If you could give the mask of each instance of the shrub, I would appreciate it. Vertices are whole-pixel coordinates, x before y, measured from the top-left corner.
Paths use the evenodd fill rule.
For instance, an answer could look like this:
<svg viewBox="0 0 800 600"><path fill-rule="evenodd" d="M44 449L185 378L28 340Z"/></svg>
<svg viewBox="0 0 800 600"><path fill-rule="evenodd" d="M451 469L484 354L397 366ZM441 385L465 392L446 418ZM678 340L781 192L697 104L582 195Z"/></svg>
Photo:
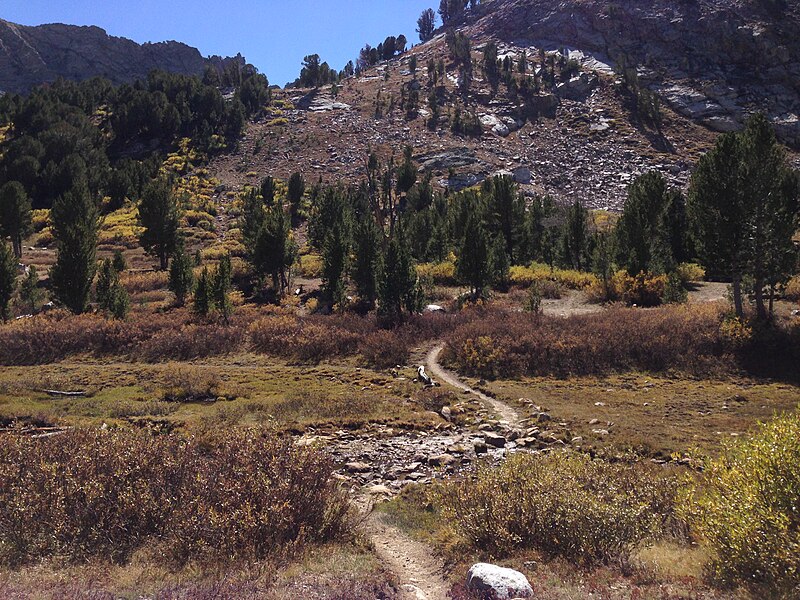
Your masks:
<svg viewBox="0 0 800 600"><path fill-rule="evenodd" d="M613 299L621 300L627 304L648 307L660 305L665 294L668 279L666 275L655 275L648 273L641 273L635 277L630 276L626 271L619 271L613 277L611 283Z"/></svg>
<svg viewBox="0 0 800 600"><path fill-rule="evenodd" d="M298 274L303 277L308 278L317 278L321 277L322 271L322 257L315 254L308 254L300 256Z"/></svg>
<svg viewBox="0 0 800 600"><path fill-rule="evenodd" d="M162 271L144 272L135 272L127 271L120 274L120 281L127 291L133 294L157 290L166 289L168 285L168 274Z"/></svg>
<svg viewBox="0 0 800 600"><path fill-rule="evenodd" d="M77 562L100 556L121 563L139 548L147 547L179 565L191 560L260 559L309 544L337 539L350 527L348 501L330 477L334 467L329 459L312 450L296 448L287 440L279 440L254 430L228 430L217 437L202 439L119 430L73 430L56 437L41 439L5 434L0 440L0 550L0 560L5 563L17 563L57 555Z"/></svg>
<svg viewBox="0 0 800 600"><path fill-rule="evenodd" d="M457 285L455 261L446 261L438 263L421 263L416 266L417 274L421 279L429 281L437 285Z"/></svg>
<svg viewBox="0 0 800 600"><path fill-rule="evenodd" d="M501 311L485 311L480 318L472 319L446 333L446 358L463 372L484 377L597 374L615 371L684 369L695 373L718 366L725 352L720 330L723 314L719 307L712 305L698 306L673 306L645 311L614 307L597 314L573 316L565 319L522 313L509 314Z"/></svg>
<svg viewBox="0 0 800 600"><path fill-rule="evenodd" d="M408 360L410 352L410 344L406 336L397 331L379 330L364 336L359 343L359 352L368 365L380 368L389 368L398 365L404 365Z"/></svg>
<svg viewBox="0 0 800 600"><path fill-rule="evenodd" d="M169 364L164 371L164 400L182 402L188 402L201 400L216 399L219 394L220 381L217 373L197 366L189 365L181 365Z"/></svg>
<svg viewBox="0 0 800 600"><path fill-rule="evenodd" d="M670 273L667 277L667 279L661 301L666 304L680 304L688 301L688 292L684 286L681 277L678 273Z"/></svg>
<svg viewBox="0 0 800 600"><path fill-rule="evenodd" d="M585 289L597 282L596 276L590 273L573 270L551 268L547 264L533 263L529 266L512 266L510 270L510 277L512 285L529 288L534 282L554 282L563 288L580 290Z"/></svg>
<svg viewBox="0 0 800 600"><path fill-rule="evenodd" d="M271 355L308 362L317 362L334 357L353 354L358 346L360 334L337 325L333 319L299 318L287 316L265 317L253 323L249 330L251 344L254 350Z"/></svg>
<svg viewBox="0 0 800 600"><path fill-rule="evenodd" d="M765 585L777 595L782 592L788 597L796 597L800 590L800 451L800 413L782 416L766 424L762 424L750 439L728 445L721 457L706 462L702 477L698 482L691 481L681 499L681 509L696 532L706 540L714 554L713 573L725 583Z"/></svg>
<svg viewBox="0 0 800 600"><path fill-rule="evenodd" d="M434 493L434 502L468 543L476 549L500 558L520 549L535 549L549 556L559 556L583 565L625 561L637 547L666 533L675 519L673 507L676 482L656 467L643 464L611 464L579 455L556 453L544 457L516 453L499 467L481 466L467 479L443 484Z"/></svg>
<svg viewBox="0 0 800 600"><path fill-rule="evenodd" d="M700 282L704 280L706 275L705 269L701 265L694 263L680 263L675 269L675 271L680 278L681 282L685 284L696 282Z"/></svg>

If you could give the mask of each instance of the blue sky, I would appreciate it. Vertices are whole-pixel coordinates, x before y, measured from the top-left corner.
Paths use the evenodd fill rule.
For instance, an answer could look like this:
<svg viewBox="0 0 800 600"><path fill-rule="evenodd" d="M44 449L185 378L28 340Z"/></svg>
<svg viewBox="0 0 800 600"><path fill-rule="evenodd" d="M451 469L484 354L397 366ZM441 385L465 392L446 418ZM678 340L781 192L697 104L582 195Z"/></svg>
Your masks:
<svg viewBox="0 0 800 600"><path fill-rule="evenodd" d="M112 35L126 37L138 42L177 40L198 48L203 55L217 54L227 56L240 52L273 82L282 85L297 78L304 55L317 53L333 67L341 69L347 61L356 57L360 48L367 43L375 45L389 35L405 34L410 42L417 43L416 20L423 9L434 6L434 0L329 0L259 1L251 0L41 0L1 0L0 18L25 25L59 22L77 25L96 25L105 29Z"/></svg>

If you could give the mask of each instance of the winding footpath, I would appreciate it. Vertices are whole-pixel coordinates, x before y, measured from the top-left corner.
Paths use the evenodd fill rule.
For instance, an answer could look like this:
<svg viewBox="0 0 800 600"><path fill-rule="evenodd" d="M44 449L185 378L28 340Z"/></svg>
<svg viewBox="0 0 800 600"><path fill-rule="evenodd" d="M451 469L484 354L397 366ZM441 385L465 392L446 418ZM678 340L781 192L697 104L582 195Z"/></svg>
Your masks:
<svg viewBox="0 0 800 600"><path fill-rule="evenodd" d="M386 523L382 514L373 512L366 521L370 539L380 560L396 577L400 585L400 599L405 600L448 600L450 587L444 575L444 566L441 560L435 557L427 545L411 538L398 528ZM473 395L496 413L502 423L511 427L520 426L520 416L514 408L471 387L441 365L438 360L444 346L438 343L427 355L425 366L429 373L439 382Z"/></svg>
<svg viewBox="0 0 800 600"><path fill-rule="evenodd" d="M474 395L482 402L496 412L502 423L514 427L519 426L521 420L519 415L516 410L507 404L491 397L471 387L459 379L457 375L445 369L438 361L440 354L444 347L442 343L431 349L426 358L426 366L428 371L437 379L451 386Z"/></svg>

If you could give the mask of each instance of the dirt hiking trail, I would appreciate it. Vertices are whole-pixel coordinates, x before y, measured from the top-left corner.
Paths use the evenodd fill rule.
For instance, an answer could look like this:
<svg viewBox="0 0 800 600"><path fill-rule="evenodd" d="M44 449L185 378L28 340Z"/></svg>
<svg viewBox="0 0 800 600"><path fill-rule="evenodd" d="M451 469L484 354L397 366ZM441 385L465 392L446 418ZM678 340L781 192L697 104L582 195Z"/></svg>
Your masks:
<svg viewBox="0 0 800 600"><path fill-rule="evenodd" d="M428 354L426 360L427 369L432 376L447 384L460 390L465 391L477 397L482 402L487 405L496 412L501 422L512 427L517 427L520 423L520 417L516 410L507 404L491 397L471 387L459 379L457 375L447 370L438 362L439 356L444 347L441 343L432 349Z"/></svg>
<svg viewBox="0 0 800 600"><path fill-rule="evenodd" d="M430 549L423 543L413 540L397 528L385 523L381 513L373 512L367 520L367 525L370 538L381 561L398 579L401 600L447 600L450 586L444 577L444 568L442 562L435 557Z"/></svg>

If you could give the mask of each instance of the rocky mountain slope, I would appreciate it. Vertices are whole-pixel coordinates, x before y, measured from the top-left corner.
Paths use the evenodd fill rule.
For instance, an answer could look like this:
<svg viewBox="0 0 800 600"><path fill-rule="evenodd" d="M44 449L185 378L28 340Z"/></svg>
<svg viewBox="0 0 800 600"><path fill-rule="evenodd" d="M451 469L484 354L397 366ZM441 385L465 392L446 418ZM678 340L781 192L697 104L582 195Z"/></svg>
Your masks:
<svg viewBox="0 0 800 600"><path fill-rule="evenodd" d="M149 71L156 69L183 74L201 74L209 61L218 62L219 58L205 59L196 48L174 41L158 43L138 44L128 39L111 36L98 27L82 27L59 24L50 24L33 27L18 25L0 19L0 91L22 93L29 91L34 85L51 82L60 77L76 80L88 79L94 76L103 76L115 83L123 83L146 77Z"/></svg>
<svg viewBox="0 0 800 600"><path fill-rule="evenodd" d="M362 178L369 151L400 160L404 145L413 145L417 162L442 186L456 191L501 171L513 174L526 193L548 193L564 203L579 199L593 208L620 209L630 180L647 170L659 170L675 184L684 188L698 157L711 146L719 132L738 128L752 111L767 111L782 139L797 151L800 143L800 40L796 2L778 15L754 1L692 0L620 1L593 0L494 0L483 3L455 27L470 37L472 49L472 80L466 92L459 84L459 67L448 49L444 32L397 58L365 69L360 75L344 81L333 98L328 87L314 90L289 89L277 96L284 102L261 120L251 124L236 154L217 159L212 168L227 189L237 189L264 172L283 178L298 170L310 180L351 181ZM506 85L492 86L482 70L483 49L488 42L497 43L499 56L517 62L523 54L528 58L528 78L541 73L541 56L549 63L578 63L578 70L524 98ZM621 61L638 71L639 85L660 97L661 125L644 124L632 108L618 72ZM444 60L446 75L436 88L440 117L432 123L428 98L433 87L427 64ZM483 131L478 135L456 134L450 126L456 110L476 115ZM409 111L406 99L417 92L418 106ZM417 72L411 73L412 56L417 60Z"/></svg>
<svg viewBox="0 0 800 600"><path fill-rule="evenodd" d="M483 17L467 28L472 35L493 37L513 45L536 44L550 50L566 47L611 65L622 63L639 68L641 78L659 92L664 99L679 112L722 132L739 127L746 114L757 110L769 113L785 142L800 146L800 3L793 0L784 3L780 0L656 0L645 2L638 0L564 0L557 2L538 0L498 0L483 5Z"/></svg>

